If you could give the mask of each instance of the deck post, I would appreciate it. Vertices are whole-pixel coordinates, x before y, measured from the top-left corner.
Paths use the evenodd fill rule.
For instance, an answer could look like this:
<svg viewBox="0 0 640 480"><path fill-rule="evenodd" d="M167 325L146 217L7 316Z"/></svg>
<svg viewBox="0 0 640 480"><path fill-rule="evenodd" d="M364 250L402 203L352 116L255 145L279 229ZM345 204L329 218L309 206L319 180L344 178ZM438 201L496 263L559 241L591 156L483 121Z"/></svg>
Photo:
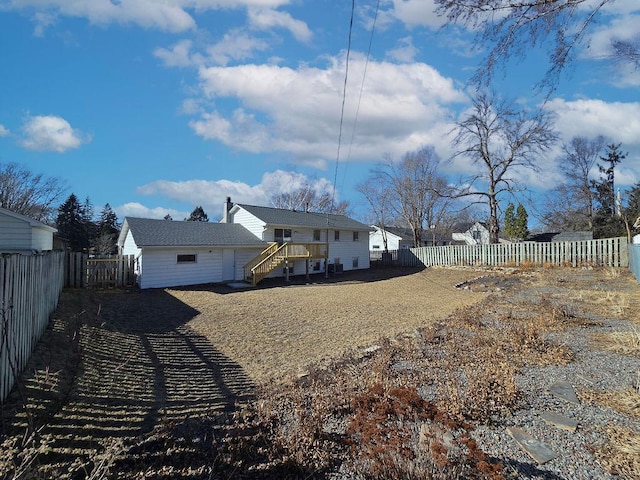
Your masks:
<svg viewBox="0 0 640 480"><path fill-rule="evenodd" d="M305 261L306 276L306 280L309 281L310 279L309 271L310 271L309 263L310 261L308 257Z"/></svg>

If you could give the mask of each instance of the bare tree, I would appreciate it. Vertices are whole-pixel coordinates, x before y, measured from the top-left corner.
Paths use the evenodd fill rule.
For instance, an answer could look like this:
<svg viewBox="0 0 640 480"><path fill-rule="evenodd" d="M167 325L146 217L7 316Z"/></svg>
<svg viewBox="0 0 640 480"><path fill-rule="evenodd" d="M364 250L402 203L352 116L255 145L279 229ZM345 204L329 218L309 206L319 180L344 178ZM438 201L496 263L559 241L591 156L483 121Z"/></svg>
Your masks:
<svg viewBox="0 0 640 480"><path fill-rule="evenodd" d="M390 159L378 169L373 171L369 181L383 194L381 200L385 202L387 212L403 219L411 230L413 234L414 246L421 246L425 228L437 227L447 214L452 197L440 195L448 189L446 179L437 173L440 161L432 146L422 148L416 152L407 153L401 161L396 164Z"/></svg>
<svg viewBox="0 0 640 480"><path fill-rule="evenodd" d="M489 208L488 224L491 243L497 243L499 236L499 196L505 192L517 192L521 187L512 175L519 169L523 168L540 171L536 161L555 142L557 137L552 128L552 117L542 110L528 111L515 109L510 103L498 100L492 95L482 93L474 97L472 111L457 124L457 132L454 143L458 149L456 156L466 157L474 164L479 166L478 173L465 179L455 193L458 197L467 196L477 197L480 203L486 203Z"/></svg>
<svg viewBox="0 0 640 480"><path fill-rule="evenodd" d="M564 178L564 182L550 192L542 219L543 223L550 229L575 231L582 230L593 231L594 209L594 193L592 189L592 172L606 143L605 137L599 136L593 139L589 139L585 137L574 137L569 144L562 145L564 154L560 168Z"/></svg>
<svg viewBox="0 0 640 480"><path fill-rule="evenodd" d="M66 189L64 182L60 179L55 177L46 177L41 174L35 174L16 163L0 164L0 207L28 216L37 220L51 223L61 197Z"/></svg>
<svg viewBox="0 0 640 480"><path fill-rule="evenodd" d="M383 241L384 252L388 252L388 242L386 229L389 225L392 218L391 205L392 196L391 191L387 182L380 182L376 177L369 177L365 182L356 186L356 190L364 196L371 209L375 223L380 228Z"/></svg>
<svg viewBox="0 0 640 480"><path fill-rule="evenodd" d="M346 214L349 208L349 204L346 200L335 204L334 197L331 192L318 192L311 183L307 183L300 188L287 192L274 193L269 199L273 207L291 210L308 211L323 213Z"/></svg>
<svg viewBox="0 0 640 480"><path fill-rule="evenodd" d="M533 48L550 44L548 56L550 66L540 84L551 90L556 86L560 74L576 55L576 47L583 42L587 31L603 13L603 8L616 0L435 0L438 14L446 17L449 24L461 24L478 33L479 42L493 45L475 78L481 85L488 85L497 67L514 58L522 58ZM618 40L612 42L612 56L637 66L640 50L637 41Z"/></svg>

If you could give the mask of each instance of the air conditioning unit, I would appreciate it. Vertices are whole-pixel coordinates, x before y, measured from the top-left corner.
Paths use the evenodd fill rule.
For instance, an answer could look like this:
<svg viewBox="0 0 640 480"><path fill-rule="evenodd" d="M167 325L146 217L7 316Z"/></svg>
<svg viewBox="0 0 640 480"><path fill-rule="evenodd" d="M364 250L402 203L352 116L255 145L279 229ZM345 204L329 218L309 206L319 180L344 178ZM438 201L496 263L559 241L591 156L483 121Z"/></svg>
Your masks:
<svg viewBox="0 0 640 480"><path fill-rule="evenodd" d="M339 263L340 264L329 264L329 270L328 268L329 273L334 274L344 273L343 272L343 264Z"/></svg>

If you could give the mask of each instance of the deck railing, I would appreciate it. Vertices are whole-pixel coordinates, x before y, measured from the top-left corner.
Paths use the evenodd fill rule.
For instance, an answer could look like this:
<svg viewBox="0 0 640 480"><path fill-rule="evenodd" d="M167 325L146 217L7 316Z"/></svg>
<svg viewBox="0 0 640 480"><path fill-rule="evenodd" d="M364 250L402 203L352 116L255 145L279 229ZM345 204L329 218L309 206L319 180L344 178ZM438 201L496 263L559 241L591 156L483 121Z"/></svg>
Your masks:
<svg viewBox="0 0 640 480"><path fill-rule="evenodd" d="M289 242L281 245L275 244L272 245L244 266L245 279L250 280L255 285L263 279L276 268L284 262L288 260L322 258L326 258L328 253L328 243L299 243Z"/></svg>

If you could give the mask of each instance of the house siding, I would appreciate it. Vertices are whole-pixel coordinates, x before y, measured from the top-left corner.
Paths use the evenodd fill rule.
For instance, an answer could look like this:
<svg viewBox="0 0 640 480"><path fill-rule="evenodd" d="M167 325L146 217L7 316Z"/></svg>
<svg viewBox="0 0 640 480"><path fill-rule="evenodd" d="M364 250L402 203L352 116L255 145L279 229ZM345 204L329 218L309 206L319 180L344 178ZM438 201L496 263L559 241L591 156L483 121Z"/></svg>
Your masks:
<svg viewBox="0 0 640 480"><path fill-rule="evenodd" d="M32 227L28 222L6 215L0 213L0 248L4 250L32 250Z"/></svg>
<svg viewBox="0 0 640 480"><path fill-rule="evenodd" d="M273 230L271 233L271 237L263 238L263 234L265 223L254 215L241 208L239 208L236 212L230 215L229 223L236 223L242 225L259 239L267 241L273 241Z"/></svg>
<svg viewBox="0 0 640 480"><path fill-rule="evenodd" d="M368 231L359 231L359 236L358 241L353 241L353 230L340 230L340 241L329 241L329 264L334 263L335 258L339 258L345 271L353 270L353 258L358 257L358 265L356 269L367 269L370 267L369 258L369 242ZM334 234L335 230L329 230L329 239L335 238Z"/></svg>
<svg viewBox="0 0 640 480"><path fill-rule="evenodd" d="M162 288L221 282L222 278L222 248L181 248L177 249L171 248L152 248L146 247L143 252L141 269L145 272L140 279L140 288ZM184 255L195 254L197 259L195 263L187 263L181 264L177 263L177 254Z"/></svg>
<svg viewBox="0 0 640 480"><path fill-rule="evenodd" d="M384 241L382 231L378 229L374 231L369 233L369 249L373 251L384 251ZM387 244L388 250L399 250L402 239L401 237L397 235L387 231ZM376 244L380 248L373 248Z"/></svg>
<svg viewBox="0 0 640 480"><path fill-rule="evenodd" d="M41 251L53 249L53 237L52 232L44 228L32 227L32 248L36 250L41 250Z"/></svg>

